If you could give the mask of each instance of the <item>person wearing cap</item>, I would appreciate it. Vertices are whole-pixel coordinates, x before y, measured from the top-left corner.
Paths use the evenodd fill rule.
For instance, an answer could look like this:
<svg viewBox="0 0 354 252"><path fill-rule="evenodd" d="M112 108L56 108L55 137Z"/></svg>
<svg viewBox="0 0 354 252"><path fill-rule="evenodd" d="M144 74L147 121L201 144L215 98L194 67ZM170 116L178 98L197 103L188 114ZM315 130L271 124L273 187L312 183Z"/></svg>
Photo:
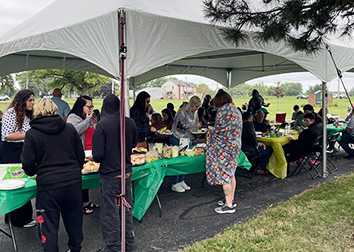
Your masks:
<svg viewBox="0 0 354 252"><path fill-rule="evenodd" d="M252 92L252 97L249 102L248 108L248 112L249 112L253 115L259 110L260 110L262 106L267 107L269 107L270 103L265 104L263 97L260 95L259 94L258 90L254 89Z"/></svg>
<svg viewBox="0 0 354 252"><path fill-rule="evenodd" d="M261 108L260 110L264 113L264 117L263 121L265 121L267 117L267 116L269 113L267 109L265 108Z"/></svg>

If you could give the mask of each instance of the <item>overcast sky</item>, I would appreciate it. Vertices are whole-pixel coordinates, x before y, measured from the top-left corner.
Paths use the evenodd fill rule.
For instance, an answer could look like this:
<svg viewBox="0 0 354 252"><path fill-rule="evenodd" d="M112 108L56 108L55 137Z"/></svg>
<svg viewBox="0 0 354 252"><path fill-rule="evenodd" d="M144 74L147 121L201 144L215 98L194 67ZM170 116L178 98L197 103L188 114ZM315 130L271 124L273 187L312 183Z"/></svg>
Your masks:
<svg viewBox="0 0 354 252"><path fill-rule="evenodd" d="M4 33L37 13L44 8L54 2L54 0L0 0L0 34ZM246 82L249 84L254 84L262 82L268 85L271 85L279 81L282 83L287 82L298 82L302 83L305 90L311 85L322 83L310 73L292 73L290 74L283 74L259 78ZM217 88L217 83L215 81L202 77L190 75L176 75L176 77L182 80L186 80L198 84L204 83L210 85L213 89ZM343 76L344 76L343 80L348 90L354 87L354 73L344 73ZM329 83L328 87L330 91L336 91L338 86L338 79L336 78ZM339 91L343 91L342 86ZM218 87L221 87L220 83Z"/></svg>

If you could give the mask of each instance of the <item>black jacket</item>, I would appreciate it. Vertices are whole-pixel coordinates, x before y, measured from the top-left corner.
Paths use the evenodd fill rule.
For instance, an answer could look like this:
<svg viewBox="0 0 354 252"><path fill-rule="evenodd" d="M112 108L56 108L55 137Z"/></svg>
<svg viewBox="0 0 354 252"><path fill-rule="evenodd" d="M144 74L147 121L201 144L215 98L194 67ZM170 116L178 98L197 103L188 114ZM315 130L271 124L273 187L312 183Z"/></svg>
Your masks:
<svg viewBox="0 0 354 252"><path fill-rule="evenodd" d="M241 146L242 151L247 152L251 152L257 149L258 145L257 139L256 136L255 128L253 123L248 120L243 122L242 137L242 148Z"/></svg>
<svg viewBox="0 0 354 252"><path fill-rule="evenodd" d="M314 144L317 138L317 137L321 136L321 132L320 129L316 123L313 123L306 129L301 133L300 134L298 140L292 140L291 139L290 144L295 146L295 151L296 149L298 154L306 154L311 152L313 144Z"/></svg>
<svg viewBox="0 0 354 252"><path fill-rule="evenodd" d="M100 170L99 168L100 175L114 177L121 174L121 162L120 129L119 106L119 99L114 95L108 95L103 102L101 117L101 120L97 123L92 142L92 152L94 160L95 161L100 163ZM136 146L137 142L137 129L134 120L126 117L125 120L125 141L126 139L125 147L126 173L132 172L132 165L130 160L130 156L132 152L132 148Z"/></svg>
<svg viewBox="0 0 354 252"><path fill-rule="evenodd" d="M58 114L51 116L44 116L38 117L30 121L31 129L27 131L21 156L22 166L23 170L30 176L37 174L37 191L41 191L63 187L77 183L81 183L81 170L83 166L85 156L80 138L78 134L73 126L64 122Z"/></svg>

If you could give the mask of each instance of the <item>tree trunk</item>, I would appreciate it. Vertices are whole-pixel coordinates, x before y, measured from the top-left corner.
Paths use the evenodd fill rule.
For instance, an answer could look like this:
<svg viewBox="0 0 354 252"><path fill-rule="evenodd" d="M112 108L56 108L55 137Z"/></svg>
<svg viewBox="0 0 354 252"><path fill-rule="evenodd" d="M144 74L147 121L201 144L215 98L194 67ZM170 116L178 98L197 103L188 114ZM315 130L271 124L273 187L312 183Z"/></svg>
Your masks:
<svg viewBox="0 0 354 252"><path fill-rule="evenodd" d="M83 84L82 86L81 95L88 95L88 88L89 88L87 84Z"/></svg>

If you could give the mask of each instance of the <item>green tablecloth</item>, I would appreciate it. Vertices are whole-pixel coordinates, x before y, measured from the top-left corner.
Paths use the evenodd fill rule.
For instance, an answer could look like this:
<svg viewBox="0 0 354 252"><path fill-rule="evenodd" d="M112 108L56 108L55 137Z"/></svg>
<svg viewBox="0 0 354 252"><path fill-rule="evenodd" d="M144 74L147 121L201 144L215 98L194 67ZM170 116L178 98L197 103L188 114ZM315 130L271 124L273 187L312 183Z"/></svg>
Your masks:
<svg viewBox="0 0 354 252"><path fill-rule="evenodd" d="M347 123L343 123L341 127L336 128L335 125L336 124L328 124L326 128L329 136L331 136L338 132L344 132L347 126Z"/></svg>
<svg viewBox="0 0 354 252"><path fill-rule="evenodd" d="M173 159L164 159L149 163L141 166L133 167L133 174L132 179L134 183L134 198L133 215L140 221L155 197L163 181L165 176L171 176L175 175L199 173L205 171L205 155L200 156L190 157L180 157ZM7 191L0 190L0 215L10 212L22 206L28 201L36 196L36 181L28 178L25 187L20 189ZM82 187L83 189L99 187L99 174L82 175ZM248 169L252 166L243 152L240 152L238 160L238 166L242 166Z"/></svg>

